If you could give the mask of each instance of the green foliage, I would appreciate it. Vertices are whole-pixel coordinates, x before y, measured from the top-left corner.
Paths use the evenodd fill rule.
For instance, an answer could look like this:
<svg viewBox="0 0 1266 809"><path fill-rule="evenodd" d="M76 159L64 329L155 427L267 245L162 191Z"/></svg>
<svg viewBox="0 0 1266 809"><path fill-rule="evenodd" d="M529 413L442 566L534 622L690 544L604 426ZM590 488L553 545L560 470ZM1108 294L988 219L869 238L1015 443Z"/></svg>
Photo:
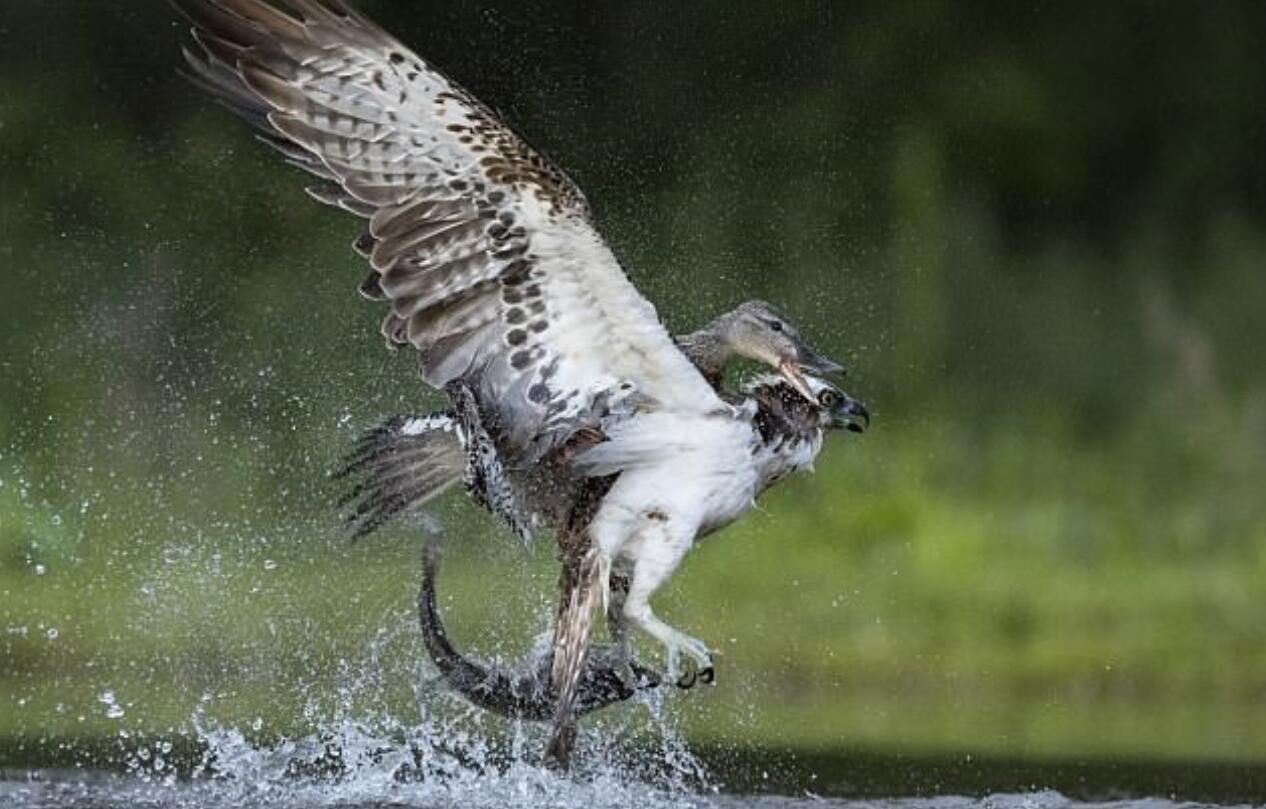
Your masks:
<svg viewBox="0 0 1266 809"><path fill-rule="evenodd" d="M1264 16L1255 4L781 4L769 10L723 2L611 6L545 3L435 8L382 0L365 8L507 115L583 184L629 271L678 331L748 296L773 299L855 372L848 385L878 416L865 438L833 437L818 475L785 483L754 516L700 546L662 600L666 614L723 649L720 687L682 702L696 736L805 746L1247 757L1265 756L1266 616L1259 588L1266 573L1266 365L1266 286ZM408 526L356 547L342 542L325 473L356 432L383 415L437 405L413 379L413 357L382 351L375 308L352 293L362 270L348 249L355 225L304 200L300 179L174 75L181 32L164 8L65 0L3 14L9 40L32 44L0 53L0 731L29 736L181 727L203 700L216 716L281 732L311 720L313 707L376 671L371 708L409 717L427 673L410 623L416 537ZM457 498L441 509L455 541L445 580L455 631L482 652L522 649L543 623L553 581L547 547L523 555ZM108 718L97 697L108 688L130 702L124 720Z"/></svg>

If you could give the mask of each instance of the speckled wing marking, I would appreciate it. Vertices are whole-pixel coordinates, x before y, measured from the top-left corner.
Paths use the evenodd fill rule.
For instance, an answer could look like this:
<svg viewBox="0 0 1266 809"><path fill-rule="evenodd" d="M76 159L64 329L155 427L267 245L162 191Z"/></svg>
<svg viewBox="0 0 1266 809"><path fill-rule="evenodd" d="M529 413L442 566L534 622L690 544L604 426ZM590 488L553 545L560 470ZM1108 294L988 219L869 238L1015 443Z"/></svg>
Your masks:
<svg viewBox="0 0 1266 809"><path fill-rule="evenodd" d="M529 463L566 440L599 395L626 385L660 407L712 410L720 405L712 390L671 341L650 304L637 292L591 224L588 205L576 185L504 124L487 107L341 0L174 0L192 20L197 47L185 51L194 79L262 131L262 137L293 163L322 179L310 195L367 219L367 228L355 245L373 268L361 286L362 294L391 304L382 331L391 345L413 344L422 354L422 377L437 388L459 379L474 390L507 463Z"/></svg>

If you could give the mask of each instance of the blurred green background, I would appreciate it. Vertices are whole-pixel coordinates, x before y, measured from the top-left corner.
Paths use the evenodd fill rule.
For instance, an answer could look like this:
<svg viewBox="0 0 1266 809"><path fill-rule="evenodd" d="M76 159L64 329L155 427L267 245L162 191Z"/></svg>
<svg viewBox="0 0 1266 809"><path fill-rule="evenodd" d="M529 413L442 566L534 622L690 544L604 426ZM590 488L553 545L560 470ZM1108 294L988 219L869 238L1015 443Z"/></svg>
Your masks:
<svg viewBox="0 0 1266 809"><path fill-rule="evenodd" d="M672 711L691 739L773 747L1050 756L1266 759L1266 111L1266 8L1257 3L827 2L362 2L365 10L496 108L586 188L603 231L672 328L681 332L749 296L775 301L853 372L847 386L877 417L865 437L833 436L814 474L786 482L741 523L700 545L657 602L667 619L722 649L718 687L672 699ZM420 526L400 524L358 545L345 540L327 473L357 433L382 416L441 405L414 377L414 356L382 349L377 307L354 294L363 269L348 247L357 224L307 201L300 177L176 75L184 27L162 2L2 0L0 25L0 740L188 732L195 713L260 736L293 733L348 714L408 722L444 707L411 623ZM441 587L453 633L468 649L513 660L546 625L554 580L548 539L525 551L455 494L436 509L451 542Z"/></svg>

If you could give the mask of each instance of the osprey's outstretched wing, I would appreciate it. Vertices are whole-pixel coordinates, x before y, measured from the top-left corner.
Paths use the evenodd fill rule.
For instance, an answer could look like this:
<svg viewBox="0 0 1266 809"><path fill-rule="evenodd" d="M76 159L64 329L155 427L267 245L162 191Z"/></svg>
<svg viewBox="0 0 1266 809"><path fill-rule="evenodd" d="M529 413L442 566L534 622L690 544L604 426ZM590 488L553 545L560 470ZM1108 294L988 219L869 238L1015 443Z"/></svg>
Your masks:
<svg viewBox="0 0 1266 809"><path fill-rule="evenodd" d="M195 79L263 132L263 137L294 164L321 178L311 196L367 219L369 225L355 245L372 265L361 292L391 304L382 329L390 344L413 344L422 354L422 377L437 389L457 380L475 391L509 462L528 462L566 439L576 426L630 394L668 409L709 410L722 406L709 386L673 343L650 304L634 288L591 223L587 203L577 187L473 97L342 0L174 0L193 22L197 48L185 51Z"/></svg>

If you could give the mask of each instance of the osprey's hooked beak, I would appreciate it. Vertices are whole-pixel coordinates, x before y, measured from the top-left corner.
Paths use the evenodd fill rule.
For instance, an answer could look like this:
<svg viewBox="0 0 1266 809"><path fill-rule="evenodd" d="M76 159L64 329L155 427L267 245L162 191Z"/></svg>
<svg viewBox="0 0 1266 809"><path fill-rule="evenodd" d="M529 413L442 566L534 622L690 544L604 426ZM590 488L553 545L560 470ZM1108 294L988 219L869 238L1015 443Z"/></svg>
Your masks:
<svg viewBox="0 0 1266 809"><path fill-rule="evenodd" d="M832 428L843 428L856 433L862 433L869 427L870 417L868 411L863 403L841 392L834 396L834 400L830 406L831 424Z"/></svg>

